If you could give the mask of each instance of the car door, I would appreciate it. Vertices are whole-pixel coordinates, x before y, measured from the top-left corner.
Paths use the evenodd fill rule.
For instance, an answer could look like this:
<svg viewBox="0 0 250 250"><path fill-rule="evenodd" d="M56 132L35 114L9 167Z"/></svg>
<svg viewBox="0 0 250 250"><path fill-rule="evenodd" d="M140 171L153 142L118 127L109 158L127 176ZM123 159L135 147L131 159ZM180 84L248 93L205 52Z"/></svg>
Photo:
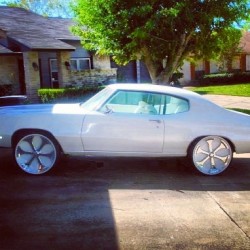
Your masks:
<svg viewBox="0 0 250 250"><path fill-rule="evenodd" d="M128 92L120 91L119 93L115 93L109 101L98 110L93 112L85 117L82 129L82 139L85 151L94 151L126 153L136 154L139 153L161 153L163 149L164 133L164 123L161 115L158 114L154 109L153 105L147 104L142 98L149 95L149 93Z"/></svg>

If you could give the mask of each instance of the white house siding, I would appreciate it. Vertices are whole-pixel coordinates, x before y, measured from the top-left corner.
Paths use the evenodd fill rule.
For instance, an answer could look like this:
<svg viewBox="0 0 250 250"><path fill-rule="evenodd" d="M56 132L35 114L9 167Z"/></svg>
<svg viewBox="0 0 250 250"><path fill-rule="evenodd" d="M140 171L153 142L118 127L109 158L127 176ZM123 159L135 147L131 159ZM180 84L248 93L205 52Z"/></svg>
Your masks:
<svg viewBox="0 0 250 250"><path fill-rule="evenodd" d="M180 72L184 73L183 74L183 78L179 79L179 81L180 81L182 85L184 85L191 81L191 66L189 61L184 61L184 63L180 70Z"/></svg>
<svg viewBox="0 0 250 250"><path fill-rule="evenodd" d="M219 69L218 67L218 63L212 60L211 62L210 60L210 73L218 73Z"/></svg>

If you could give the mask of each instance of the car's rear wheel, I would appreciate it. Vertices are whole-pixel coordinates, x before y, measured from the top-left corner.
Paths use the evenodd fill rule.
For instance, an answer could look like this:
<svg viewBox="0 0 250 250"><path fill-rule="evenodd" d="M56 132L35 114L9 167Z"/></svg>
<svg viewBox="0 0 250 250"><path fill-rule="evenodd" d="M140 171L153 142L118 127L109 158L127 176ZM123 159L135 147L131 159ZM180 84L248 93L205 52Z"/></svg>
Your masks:
<svg viewBox="0 0 250 250"><path fill-rule="evenodd" d="M27 173L36 175L40 175L46 173L55 166L59 158L59 153L60 153L58 145L54 139L50 136L45 133L38 133L28 133L19 135L14 146L14 157L17 164L21 169Z"/></svg>
<svg viewBox="0 0 250 250"><path fill-rule="evenodd" d="M199 139L195 142L191 148L190 155L192 159L194 165L198 171L206 175L216 175L221 173L227 169L231 162L233 155L232 147L228 141L218 136L210 136Z"/></svg>

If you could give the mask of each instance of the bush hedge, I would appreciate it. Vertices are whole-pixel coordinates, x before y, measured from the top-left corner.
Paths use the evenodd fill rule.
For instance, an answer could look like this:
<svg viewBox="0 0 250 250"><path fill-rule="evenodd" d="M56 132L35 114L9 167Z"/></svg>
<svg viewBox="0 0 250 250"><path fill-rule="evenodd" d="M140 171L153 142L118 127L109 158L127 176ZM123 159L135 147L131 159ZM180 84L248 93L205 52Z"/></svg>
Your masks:
<svg viewBox="0 0 250 250"><path fill-rule="evenodd" d="M204 75L199 81L201 85L211 85L222 84L226 84L243 83L250 82L250 72L236 72L234 73L220 73Z"/></svg>
<svg viewBox="0 0 250 250"><path fill-rule="evenodd" d="M82 101L87 98L85 97L91 95L99 91L105 87L103 86L88 86L90 87L74 88L69 88L49 89L39 89L38 91L38 95L42 103L47 103L66 102L73 102Z"/></svg>

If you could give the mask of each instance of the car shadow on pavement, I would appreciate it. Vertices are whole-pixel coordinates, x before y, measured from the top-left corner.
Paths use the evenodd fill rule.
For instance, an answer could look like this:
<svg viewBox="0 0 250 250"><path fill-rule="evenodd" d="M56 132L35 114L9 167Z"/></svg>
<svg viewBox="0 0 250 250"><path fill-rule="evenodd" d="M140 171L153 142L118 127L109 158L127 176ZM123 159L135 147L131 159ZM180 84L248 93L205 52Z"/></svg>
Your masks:
<svg viewBox="0 0 250 250"><path fill-rule="evenodd" d="M68 157L64 159L56 169L43 176L33 176L25 174L15 167L10 155L0 157L0 203L0 249L120 249L120 242L117 233L117 223L114 214L118 212L124 212L123 207L119 208L114 200L120 199L120 204L127 201L117 198L117 190L131 193L126 198L133 198L133 194L140 190L149 190L151 193L158 190L170 190L172 194L183 195L188 192L196 193L207 191L250 191L249 174L249 159L235 159L230 169L219 176L203 176L193 171L185 159L146 160L134 159L107 159L103 161L93 162L85 159ZM149 197L140 197L146 201ZM130 222L125 220L125 224Z"/></svg>

